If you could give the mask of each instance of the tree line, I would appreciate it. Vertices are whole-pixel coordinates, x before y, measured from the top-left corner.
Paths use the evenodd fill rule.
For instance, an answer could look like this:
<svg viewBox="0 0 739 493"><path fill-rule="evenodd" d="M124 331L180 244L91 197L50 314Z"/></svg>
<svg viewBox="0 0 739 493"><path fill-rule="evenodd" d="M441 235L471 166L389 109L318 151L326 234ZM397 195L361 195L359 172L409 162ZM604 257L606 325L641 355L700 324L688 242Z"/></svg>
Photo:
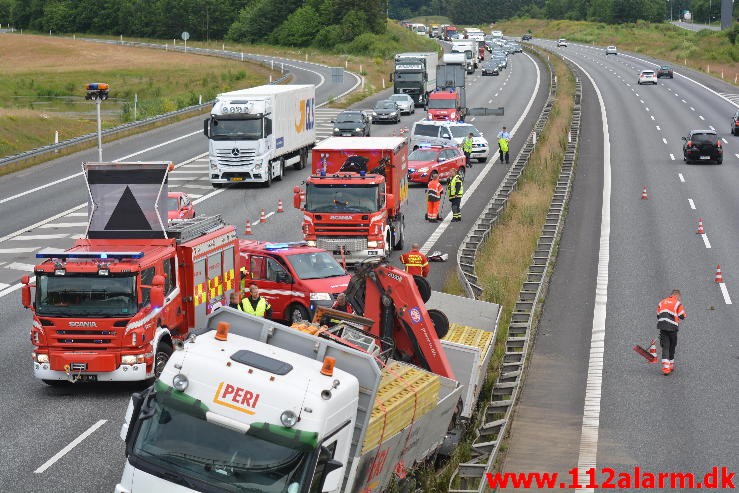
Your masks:
<svg viewBox="0 0 739 493"><path fill-rule="evenodd" d="M111 1L89 0L0 0L0 23L22 29L62 33L90 33L157 38L176 38L186 30L194 40L223 39L246 43L265 42L293 46L305 46L312 45L329 48L342 43L347 43L364 33L383 34L386 28L387 0L278 0L115 0Z"/></svg>

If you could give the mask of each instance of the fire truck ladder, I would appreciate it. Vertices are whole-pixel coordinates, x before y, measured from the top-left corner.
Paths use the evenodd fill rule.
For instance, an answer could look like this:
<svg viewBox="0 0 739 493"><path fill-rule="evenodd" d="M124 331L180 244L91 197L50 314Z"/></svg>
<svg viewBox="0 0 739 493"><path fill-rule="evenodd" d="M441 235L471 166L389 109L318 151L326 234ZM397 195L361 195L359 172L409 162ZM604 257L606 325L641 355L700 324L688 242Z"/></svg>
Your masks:
<svg viewBox="0 0 739 493"><path fill-rule="evenodd" d="M179 244L187 242L202 236L207 233L217 230L227 225L222 219L220 215L206 217L204 216L181 221L175 221L168 227L167 232L168 237L177 239Z"/></svg>

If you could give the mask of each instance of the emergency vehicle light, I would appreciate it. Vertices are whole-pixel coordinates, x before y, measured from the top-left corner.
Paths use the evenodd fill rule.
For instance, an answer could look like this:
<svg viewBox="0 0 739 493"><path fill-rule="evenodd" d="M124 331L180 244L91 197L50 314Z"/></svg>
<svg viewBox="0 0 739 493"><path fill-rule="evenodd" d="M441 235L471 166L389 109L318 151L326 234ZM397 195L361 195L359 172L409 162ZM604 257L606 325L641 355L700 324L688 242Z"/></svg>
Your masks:
<svg viewBox="0 0 739 493"><path fill-rule="evenodd" d="M99 251L77 252L53 251L42 251L36 253L36 258L71 259L115 259L119 260L131 258L136 259L143 258L144 252L127 251L121 252L103 252Z"/></svg>
<svg viewBox="0 0 739 493"><path fill-rule="evenodd" d="M264 246L266 250L273 251L290 248L291 247L302 247L307 246L307 243L303 241L299 242L294 242L272 243L268 243Z"/></svg>

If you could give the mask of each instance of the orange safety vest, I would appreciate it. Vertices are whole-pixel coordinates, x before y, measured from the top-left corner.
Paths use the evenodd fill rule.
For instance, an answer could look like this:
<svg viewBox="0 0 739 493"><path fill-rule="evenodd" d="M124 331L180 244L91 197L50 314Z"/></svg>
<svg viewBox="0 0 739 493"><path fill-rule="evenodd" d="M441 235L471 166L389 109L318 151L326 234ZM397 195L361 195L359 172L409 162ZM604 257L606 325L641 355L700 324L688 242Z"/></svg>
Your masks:
<svg viewBox="0 0 739 493"><path fill-rule="evenodd" d="M442 186L437 177L437 179L429 181L427 191L427 200L430 202L436 202L440 201L444 190L443 186Z"/></svg>
<svg viewBox="0 0 739 493"><path fill-rule="evenodd" d="M673 296L669 296L659 302L657 308L658 330L676 331L680 321L686 318L686 312L684 307L679 300Z"/></svg>
<svg viewBox="0 0 739 493"><path fill-rule="evenodd" d="M405 266L405 271L413 275L419 275L426 277L429 271L428 258L423 254L417 250L411 250L407 253L401 255L400 260Z"/></svg>

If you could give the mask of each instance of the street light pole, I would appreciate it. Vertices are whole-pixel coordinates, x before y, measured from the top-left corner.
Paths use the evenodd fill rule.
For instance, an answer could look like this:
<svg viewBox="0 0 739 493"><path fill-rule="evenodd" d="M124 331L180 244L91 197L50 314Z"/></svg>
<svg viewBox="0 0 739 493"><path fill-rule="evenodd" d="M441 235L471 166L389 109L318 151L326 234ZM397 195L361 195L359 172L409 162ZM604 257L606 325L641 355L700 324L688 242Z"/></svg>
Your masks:
<svg viewBox="0 0 739 493"><path fill-rule="evenodd" d="M98 146L98 153L99 161L97 162L102 162L103 158L102 157L102 147L101 124L101 101L99 98L95 100L96 104L97 122Z"/></svg>
<svg viewBox="0 0 739 493"><path fill-rule="evenodd" d="M712 0L709 0L709 7L708 20L707 25L711 25L710 24L712 9Z"/></svg>
<svg viewBox="0 0 739 493"><path fill-rule="evenodd" d="M108 98L108 93L109 87L107 83L91 83L86 85L86 92L85 99L90 100L94 100L96 104L97 127L98 141L98 154L99 162L102 162L102 141L101 118L101 103Z"/></svg>

